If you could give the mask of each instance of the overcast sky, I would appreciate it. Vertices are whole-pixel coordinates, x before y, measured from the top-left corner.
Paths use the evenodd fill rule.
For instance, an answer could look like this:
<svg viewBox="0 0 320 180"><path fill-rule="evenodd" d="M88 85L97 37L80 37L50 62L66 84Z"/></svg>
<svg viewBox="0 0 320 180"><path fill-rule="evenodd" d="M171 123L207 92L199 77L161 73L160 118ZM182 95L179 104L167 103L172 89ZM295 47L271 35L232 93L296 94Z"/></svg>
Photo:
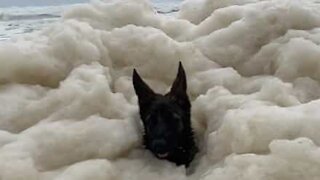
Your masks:
<svg viewBox="0 0 320 180"><path fill-rule="evenodd" d="M0 7L17 6L41 6L52 5L67 4L78 3L87 2L90 0L0 0Z"/></svg>

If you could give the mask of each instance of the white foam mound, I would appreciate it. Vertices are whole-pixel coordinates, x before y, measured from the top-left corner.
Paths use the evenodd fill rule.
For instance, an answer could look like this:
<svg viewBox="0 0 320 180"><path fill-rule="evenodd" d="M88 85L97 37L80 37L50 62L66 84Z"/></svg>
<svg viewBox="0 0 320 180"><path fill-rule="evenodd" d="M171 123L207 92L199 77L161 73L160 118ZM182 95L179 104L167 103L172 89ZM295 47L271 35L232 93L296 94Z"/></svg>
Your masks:
<svg viewBox="0 0 320 180"><path fill-rule="evenodd" d="M0 179L7 180L129 180L183 180L187 179L248 180L315 180L320 178L320 76L320 4L315 0L186 0L183 4L177 18L156 14L149 2L142 0L105 0L79 6L67 11L61 21L39 32L0 44ZM189 169L178 167L169 162L157 159L142 147L137 101L132 85L131 75L133 68L137 69L143 78L158 92L166 92L175 77L179 60L184 64L188 79L188 92L192 101L192 120L197 142L201 151Z"/></svg>

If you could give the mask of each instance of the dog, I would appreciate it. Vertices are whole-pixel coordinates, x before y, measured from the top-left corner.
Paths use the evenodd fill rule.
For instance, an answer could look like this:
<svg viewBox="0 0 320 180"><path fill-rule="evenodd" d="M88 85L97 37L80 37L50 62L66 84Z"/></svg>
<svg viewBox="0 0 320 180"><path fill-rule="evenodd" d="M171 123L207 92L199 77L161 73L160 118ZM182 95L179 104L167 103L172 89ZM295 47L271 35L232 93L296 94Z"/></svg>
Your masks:
<svg viewBox="0 0 320 180"><path fill-rule="evenodd" d="M179 62L178 72L170 91L167 94L163 95L156 93L145 83L135 69L133 71L132 79L135 92L138 98L138 102L140 115L144 129L143 143L146 149L150 150L158 159L164 159L173 162L177 165L184 165L188 167L198 150L194 140L194 134L191 126L190 115L191 104L187 94L187 81L184 68L181 62Z"/></svg>

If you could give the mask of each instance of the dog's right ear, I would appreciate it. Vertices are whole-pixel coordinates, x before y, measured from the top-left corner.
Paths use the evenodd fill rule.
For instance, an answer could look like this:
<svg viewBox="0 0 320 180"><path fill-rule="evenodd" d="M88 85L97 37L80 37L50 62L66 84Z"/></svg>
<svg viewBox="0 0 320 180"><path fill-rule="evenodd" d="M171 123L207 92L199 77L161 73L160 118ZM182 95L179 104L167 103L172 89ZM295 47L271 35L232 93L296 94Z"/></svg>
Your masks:
<svg viewBox="0 0 320 180"><path fill-rule="evenodd" d="M187 80L186 76L185 71L181 62L179 62L179 65L178 72L170 91L167 95L173 99L185 109L190 109L190 101L187 94Z"/></svg>
<svg viewBox="0 0 320 180"><path fill-rule="evenodd" d="M136 95L137 95L140 108L146 107L154 98L156 94L154 92L149 86L145 83L137 72L135 68L133 71L133 75L132 80L133 78L133 84Z"/></svg>

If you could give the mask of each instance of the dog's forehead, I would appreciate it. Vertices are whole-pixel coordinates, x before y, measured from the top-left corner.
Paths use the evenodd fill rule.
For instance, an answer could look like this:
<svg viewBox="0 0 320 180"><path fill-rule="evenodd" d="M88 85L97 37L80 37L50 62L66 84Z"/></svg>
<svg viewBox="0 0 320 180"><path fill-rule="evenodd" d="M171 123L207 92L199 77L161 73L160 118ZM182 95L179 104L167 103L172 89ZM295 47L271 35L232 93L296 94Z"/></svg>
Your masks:
<svg viewBox="0 0 320 180"><path fill-rule="evenodd" d="M181 108L171 99L166 97L158 97L151 106L151 112L162 114L170 114L176 118L180 118L182 113L183 113Z"/></svg>
<svg viewBox="0 0 320 180"><path fill-rule="evenodd" d="M157 98L152 105L153 107L153 109L163 109L178 108L175 106L177 106L175 102L171 99L167 97L163 96L161 96Z"/></svg>

